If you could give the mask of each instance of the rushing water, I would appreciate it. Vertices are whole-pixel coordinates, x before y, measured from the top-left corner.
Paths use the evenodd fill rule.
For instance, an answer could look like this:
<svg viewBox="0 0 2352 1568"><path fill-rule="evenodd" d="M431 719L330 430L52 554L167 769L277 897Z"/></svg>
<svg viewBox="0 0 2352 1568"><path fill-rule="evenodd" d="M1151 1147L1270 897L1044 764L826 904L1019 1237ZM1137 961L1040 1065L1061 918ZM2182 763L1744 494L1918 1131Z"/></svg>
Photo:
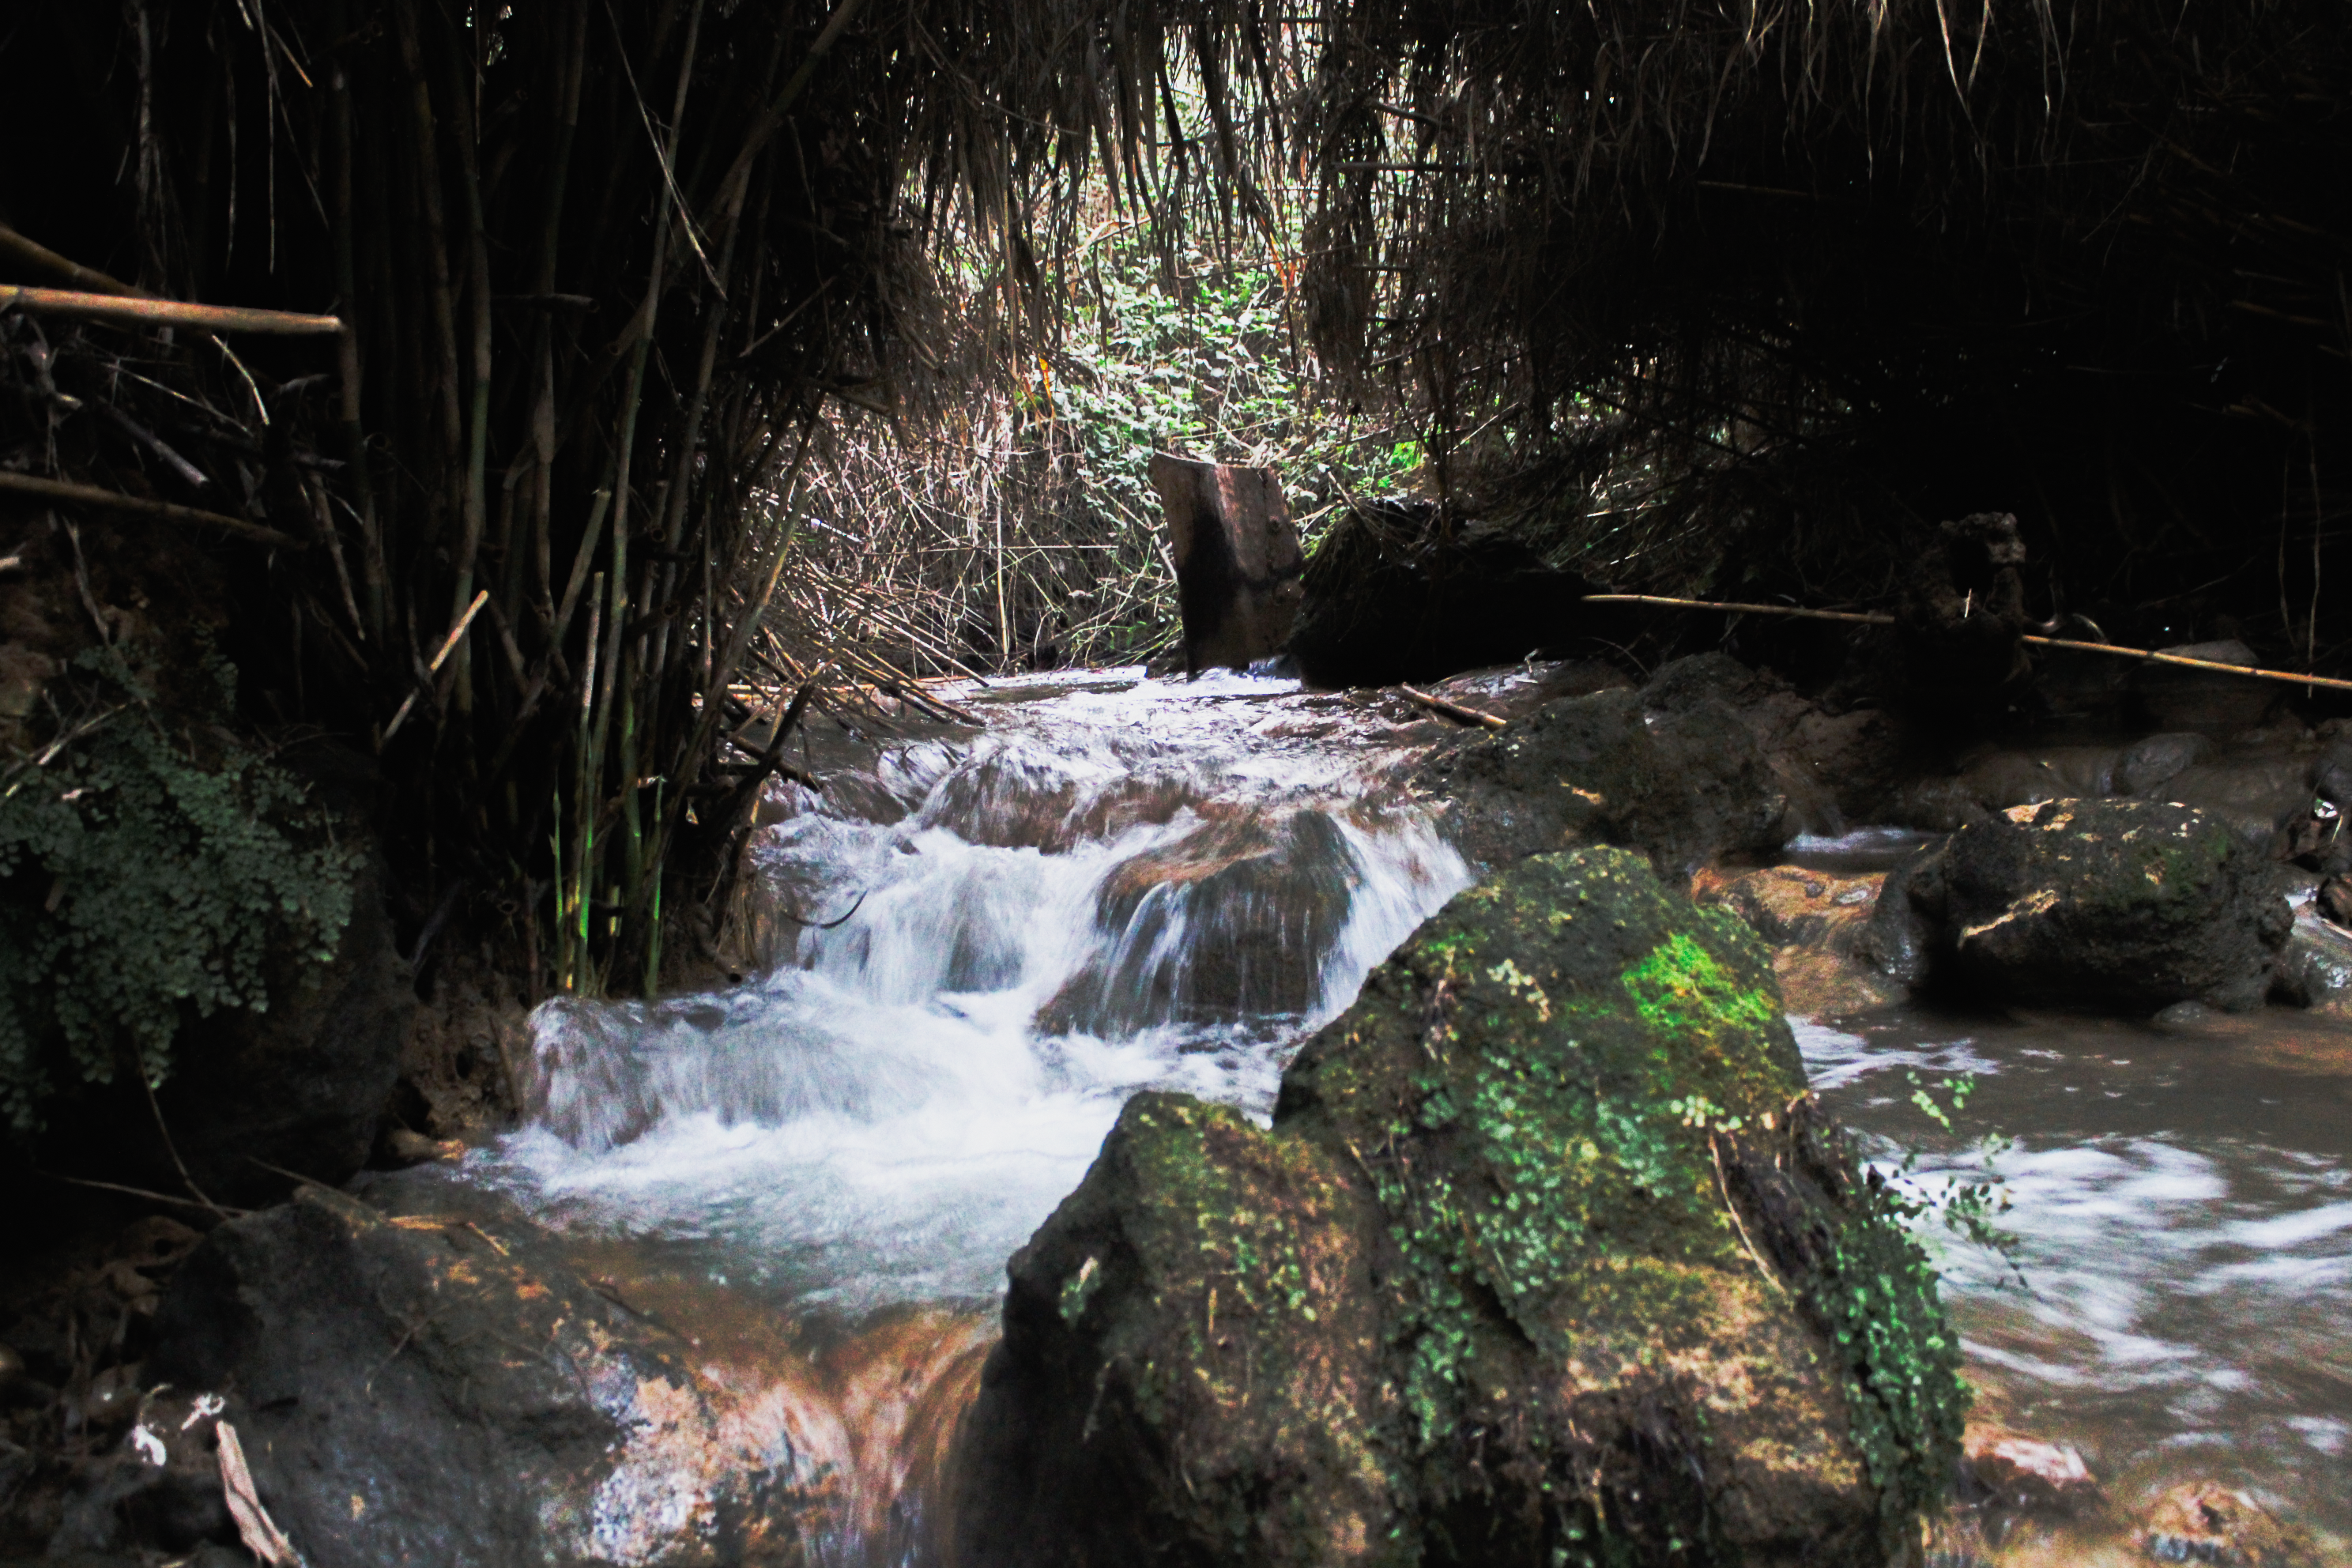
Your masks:
<svg viewBox="0 0 2352 1568"><path fill-rule="evenodd" d="M467 1176L505 1191L561 1232L595 1279L695 1341L715 1379L791 1388L798 1442L845 1477L841 1519L821 1558L902 1560L918 1495L975 1379L1007 1258L1080 1178L1127 1096L1146 1086L1175 1087L1266 1112L1283 1064L1307 1032L1349 1003L1369 969L1471 878L1423 812L1383 785L1385 729L1350 702L1249 677L1152 683L1129 673L962 693L990 711L990 728L908 739L835 760L824 794L766 836L758 867L783 931L769 968L734 989L640 1005L548 1005L538 1017L532 1124L467 1161ZM1814 1085L1891 1165L1919 1150L1923 1182L1981 1172L1976 1139L1997 1128L2017 1142L2000 1159L2022 1288L1999 1258L1955 1242L1946 1258L1973 1375L2005 1424L2078 1445L2126 1508L2175 1479L2216 1475L2336 1532L2352 1530L2352 1035L2289 1013L2173 1036L2144 1024L2059 1016L1951 1018L1895 1007L1838 1028L1800 1025ZM1968 1073L1980 1087L1949 1131L1914 1109L1913 1088ZM1801 851L1844 870L1898 842L1867 834Z"/></svg>
<svg viewBox="0 0 2352 1568"><path fill-rule="evenodd" d="M2137 1021L2036 1014L1994 1019L1940 1017L1904 1007L1836 1029L1804 1024L1798 1031L1816 1088L1835 1111L1871 1136L1888 1163L1918 1150L1917 1180L1929 1188L1985 1174L1982 1137L1997 1131L2015 1142L1990 1163L2007 1188L2011 1258L1948 1240L1945 1273L1985 1413L2015 1428L2079 1446L2113 1496L2126 1503L2185 1479L2212 1476L2322 1530L2352 1536L2352 1031L2284 1008L2180 1037ZM1948 1132L1913 1104L1914 1075L1928 1085L1973 1075L1979 1087Z"/></svg>

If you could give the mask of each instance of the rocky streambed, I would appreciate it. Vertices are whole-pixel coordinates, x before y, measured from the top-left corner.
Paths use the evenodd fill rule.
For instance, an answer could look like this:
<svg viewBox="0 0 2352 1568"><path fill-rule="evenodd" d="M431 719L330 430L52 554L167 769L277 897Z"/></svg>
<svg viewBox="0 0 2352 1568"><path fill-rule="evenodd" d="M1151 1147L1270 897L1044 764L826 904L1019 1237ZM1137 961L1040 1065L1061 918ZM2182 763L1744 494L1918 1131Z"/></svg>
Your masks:
<svg viewBox="0 0 2352 1568"><path fill-rule="evenodd" d="M1315 694L1271 679L1098 677L962 692L991 727L819 736L805 761L828 789L777 801L759 881L770 963L740 986L651 1004L542 1008L521 1079L528 1124L483 1146L218 1226L177 1269L115 1406L84 1401L82 1459L46 1535L58 1550L187 1552L240 1539L217 1478L218 1423L241 1432L258 1500L311 1563L1361 1561L1895 1562L1907 1559L2322 1561L2352 1520L2344 1474L2352 1154L2341 1116L2352 1058L2334 1014L2352 965L2326 914L2337 738L2284 721L2093 732L1936 762L1877 710L1833 712L1717 655L1633 679L1600 665L1531 665L1450 681L1435 694L1507 721L1467 731L1395 693ZM2008 1258L1901 1217L1885 1179L1910 1161L1913 1193L1984 1177L1982 1131L2007 1131ZM1981 1390L1965 1442L1958 1369ZM1920 1279L1946 1274L1949 1323Z"/></svg>

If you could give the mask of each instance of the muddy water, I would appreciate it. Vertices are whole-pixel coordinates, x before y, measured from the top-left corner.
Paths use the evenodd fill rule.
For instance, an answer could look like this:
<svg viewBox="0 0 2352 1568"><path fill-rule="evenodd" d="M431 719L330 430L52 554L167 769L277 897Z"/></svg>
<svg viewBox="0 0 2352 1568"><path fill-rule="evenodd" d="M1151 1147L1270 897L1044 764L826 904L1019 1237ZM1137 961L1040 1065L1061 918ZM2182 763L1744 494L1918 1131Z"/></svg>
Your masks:
<svg viewBox="0 0 2352 1568"><path fill-rule="evenodd" d="M2124 1511L2179 1481L2212 1476L2322 1531L2352 1537L2352 1029L2285 1008L2210 1023L2196 1035L2167 1034L2146 1023L2046 1014L1969 1018L1897 1008L1835 1028L1801 1024L1799 1033L1817 1091L1892 1164L1918 1150L1917 1178L1931 1187L1983 1174L1982 1136L1998 1131L2016 1142L1991 1163L2007 1185L2013 1272L1997 1254L1944 1237L1946 1275L1985 1414L2020 1430L2076 1445ZM1948 1132L1912 1103L1914 1073L1928 1084L1972 1074L1979 1086Z"/></svg>
<svg viewBox="0 0 2352 1568"><path fill-rule="evenodd" d="M603 1289L686 1336L750 1420L788 1433L821 1512L816 1557L840 1563L935 1561L939 1464L988 1345L1005 1260L1080 1178L1127 1096L1149 1085L1181 1089L1265 1113L1289 1052L1352 999L1367 970L1471 878L1421 810L1379 782L1419 732L1351 701L1244 677L1150 683L1130 673L957 693L990 711L990 728L894 739L818 733L826 792L772 830L759 855L777 934L769 968L731 990L643 1005L551 1005L539 1016L531 1125L469 1159L466 1173L553 1225ZM1979 1135L2000 1129L2021 1289L1998 1258L1955 1242L1945 1254L1973 1376L1996 1418L2080 1447L2124 1512L2175 1479L2214 1475L2340 1534L2352 1526L2352 1037L2284 1011L2183 1037L2134 1023L2052 1016L1951 1018L1904 1007L1799 1033L1817 1087L1890 1166L1919 1150L1923 1180L1977 1170ZM1977 1076L1980 1087L1949 1132L1912 1107L1912 1077ZM1803 852L1856 870L1902 847L1868 832Z"/></svg>

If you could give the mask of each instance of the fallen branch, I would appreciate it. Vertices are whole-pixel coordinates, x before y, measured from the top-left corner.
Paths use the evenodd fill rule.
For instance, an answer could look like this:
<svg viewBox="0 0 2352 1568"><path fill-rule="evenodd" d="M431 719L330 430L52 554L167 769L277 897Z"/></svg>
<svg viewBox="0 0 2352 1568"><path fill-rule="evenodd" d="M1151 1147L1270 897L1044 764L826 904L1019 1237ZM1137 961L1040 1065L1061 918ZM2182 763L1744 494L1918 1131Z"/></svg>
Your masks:
<svg viewBox="0 0 2352 1568"><path fill-rule="evenodd" d="M2026 634L2020 639L2030 645L2109 656L2257 679L2351 691L2352 680L2226 663L2155 650ZM1612 594L1586 595L1585 603L1628 603L1881 626L1896 625L1896 617L1889 614L1823 611L1796 606L1706 601L1661 595Z"/></svg>
<svg viewBox="0 0 2352 1568"><path fill-rule="evenodd" d="M1419 690L1410 686L1400 686L1399 689L1412 701L1461 723L1483 726L1491 730L1500 730L1507 727L1507 720Z"/></svg>
<svg viewBox="0 0 2352 1568"><path fill-rule="evenodd" d="M217 527L244 538L293 551L308 549L308 542L269 528L219 513L79 484L0 470L0 492L22 494L47 500L163 520Z"/></svg>
<svg viewBox="0 0 2352 1568"><path fill-rule="evenodd" d="M1630 594L1586 595L1583 603L1635 603L1674 607L1691 608L1868 625L1894 625L1896 617L1880 613L1837 612L1793 606L1727 602L1712 602L1670 596Z"/></svg>
<svg viewBox="0 0 2352 1568"><path fill-rule="evenodd" d="M41 1172L47 1179L69 1184L128 1195L152 1202L210 1214L217 1217L233 1219L247 1217L253 1211L234 1206L201 1203L127 1184L67 1175L52 1172Z"/></svg>
<svg viewBox="0 0 2352 1568"><path fill-rule="evenodd" d="M0 284L0 310L14 307L28 312L131 325L187 327L208 332L292 336L338 336L344 331L340 317L255 309L203 305L172 300Z"/></svg>

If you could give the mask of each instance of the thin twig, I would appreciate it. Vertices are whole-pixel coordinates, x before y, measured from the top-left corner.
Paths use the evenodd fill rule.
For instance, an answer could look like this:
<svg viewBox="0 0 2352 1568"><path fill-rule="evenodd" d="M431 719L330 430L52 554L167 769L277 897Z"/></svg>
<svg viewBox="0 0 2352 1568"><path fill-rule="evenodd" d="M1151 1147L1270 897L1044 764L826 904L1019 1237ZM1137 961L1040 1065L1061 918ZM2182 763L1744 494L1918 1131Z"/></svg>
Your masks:
<svg viewBox="0 0 2352 1568"><path fill-rule="evenodd" d="M1507 727L1507 721L1498 716L1484 712L1419 690L1410 686L1400 685L1399 690L1413 702L1462 723L1485 727L1490 730L1500 730Z"/></svg>

